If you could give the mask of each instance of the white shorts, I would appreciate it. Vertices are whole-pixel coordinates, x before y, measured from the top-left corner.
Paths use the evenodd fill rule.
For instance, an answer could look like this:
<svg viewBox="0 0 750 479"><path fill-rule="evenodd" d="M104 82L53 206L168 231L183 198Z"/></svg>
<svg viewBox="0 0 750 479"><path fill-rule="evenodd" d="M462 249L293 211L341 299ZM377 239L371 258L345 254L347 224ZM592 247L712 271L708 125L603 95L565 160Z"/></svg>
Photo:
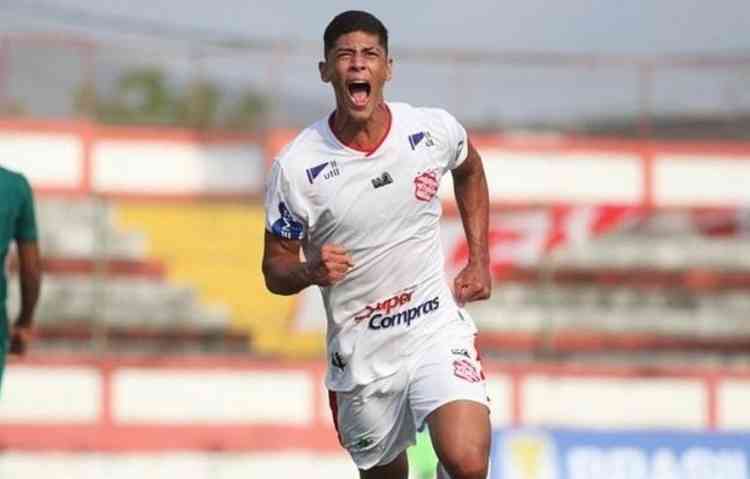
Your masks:
<svg viewBox="0 0 750 479"><path fill-rule="evenodd" d="M432 338L395 374L345 392L330 392L331 408L341 444L347 449L358 468L365 470L392 462L397 456L416 441L416 432L423 429L426 417L440 406L455 400L470 400L489 406L484 376L474 342L474 328L468 323L471 319L463 318L450 322L439 334Z"/></svg>

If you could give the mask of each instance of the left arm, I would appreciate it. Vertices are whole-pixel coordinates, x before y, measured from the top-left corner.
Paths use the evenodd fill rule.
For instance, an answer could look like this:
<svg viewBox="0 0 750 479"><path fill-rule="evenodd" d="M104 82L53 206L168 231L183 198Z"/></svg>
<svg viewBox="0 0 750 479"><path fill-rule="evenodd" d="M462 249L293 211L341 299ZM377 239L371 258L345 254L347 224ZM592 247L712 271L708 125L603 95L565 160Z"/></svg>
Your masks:
<svg viewBox="0 0 750 479"><path fill-rule="evenodd" d="M488 299L491 293L491 278L489 268L488 234L489 212L489 200L487 183L481 159L471 142L468 141L468 154L463 163L452 171L455 196L463 225L469 250L469 262L454 280L454 294L459 305L473 301Z"/></svg>
<svg viewBox="0 0 750 479"><path fill-rule="evenodd" d="M15 225L15 237L19 268L19 277L21 296L21 309L12 329L9 353L21 355L25 354L32 336L32 327L35 308L40 294L41 278L41 263L37 237L37 229L34 208L34 202L32 190L26 179L22 177L21 186L22 208Z"/></svg>
<svg viewBox="0 0 750 479"><path fill-rule="evenodd" d="M10 354L24 355L32 336L33 321L34 311L40 294L41 278L41 262L37 241L18 242L17 247L19 267L19 278L21 294L21 308L17 319L12 329L10 348Z"/></svg>

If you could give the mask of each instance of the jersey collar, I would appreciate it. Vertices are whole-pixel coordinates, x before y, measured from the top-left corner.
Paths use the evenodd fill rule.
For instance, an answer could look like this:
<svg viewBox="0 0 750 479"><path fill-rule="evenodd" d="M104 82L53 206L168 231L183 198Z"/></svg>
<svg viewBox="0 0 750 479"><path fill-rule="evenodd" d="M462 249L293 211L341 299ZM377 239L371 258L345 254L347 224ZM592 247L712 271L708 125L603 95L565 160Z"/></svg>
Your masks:
<svg viewBox="0 0 750 479"><path fill-rule="evenodd" d="M346 144L336 133L333 127L333 123L336 111L335 110L328 116L327 126L332 137L343 147L356 152L362 153L367 157L372 156L383 144L390 134L393 122L393 115L390 107L384 102L388 115L388 121L385 133L378 144L371 150L363 150Z"/></svg>

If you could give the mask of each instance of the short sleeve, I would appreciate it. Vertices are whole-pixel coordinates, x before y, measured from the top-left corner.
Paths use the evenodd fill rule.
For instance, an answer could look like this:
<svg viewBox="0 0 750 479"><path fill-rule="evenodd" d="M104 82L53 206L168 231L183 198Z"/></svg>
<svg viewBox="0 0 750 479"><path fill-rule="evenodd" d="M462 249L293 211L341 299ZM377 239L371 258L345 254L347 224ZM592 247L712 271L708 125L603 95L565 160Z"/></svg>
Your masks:
<svg viewBox="0 0 750 479"><path fill-rule="evenodd" d="M38 236L35 214L33 195L30 185L24 176L19 176L20 180L20 191L21 199L19 205L19 213L16 219L15 228L15 239L20 242L31 241L36 241Z"/></svg>
<svg viewBox="0 0 750 479"><path fill-rule="evenodd" d="M446 170L451 170L461 165L468 155L468 148L467 133L463 126L451 114L444 110L438 110L440 116L445 128L448 152L448 160L446 166Z"/></svg>
<svg viewBox="0 0 750 479"><path fill-rule="evenodd" d="M265 205L266 229L276 236L290 240L302 240L307 232L307 215L301 200L286 177L285 172L280 162L276 160L273 164L266 182Z"/></svg>

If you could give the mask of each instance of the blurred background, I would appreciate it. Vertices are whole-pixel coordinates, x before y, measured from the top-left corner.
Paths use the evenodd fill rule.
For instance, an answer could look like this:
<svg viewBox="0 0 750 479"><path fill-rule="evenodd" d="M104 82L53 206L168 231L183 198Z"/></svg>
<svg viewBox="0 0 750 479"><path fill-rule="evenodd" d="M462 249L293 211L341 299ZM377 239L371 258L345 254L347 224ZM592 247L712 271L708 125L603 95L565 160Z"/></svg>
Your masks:
<svg viewBox="0 0 750 479"><path fill-rule="evenodd" d="M44 262L44 285L36 319L38 337L28 358L9 364L0 403L0 477L53 478L134 477L234 478L245 477L357 477L352 463L337 443L322 382L325 367L324 318L317 289L289 298L266 293L261 273L264 175L274 156L301 128L331 112L333 96L317 75L324 27L338 12L357 7L377 14L389 29L395 68L386 99L449 109L467 128L484 161L492 204L490 239L493 292L491 300L467 306L480 329L478 338L493 405L492 478L750 478L750 7L746 1L525 2L513 5L480 0L464 7L446 1L418 4L331 1L324 4L222 0L215 2L156 1L136 6L113 0L0 1L0 165L24 173L34 186ZM448 177L440 189L445 211L442 227L447 272L456 274L468 254ZM9 308L11 319L20 301L11 254ZM413 477L420 477L420 458L414 457Z"/></svg>

